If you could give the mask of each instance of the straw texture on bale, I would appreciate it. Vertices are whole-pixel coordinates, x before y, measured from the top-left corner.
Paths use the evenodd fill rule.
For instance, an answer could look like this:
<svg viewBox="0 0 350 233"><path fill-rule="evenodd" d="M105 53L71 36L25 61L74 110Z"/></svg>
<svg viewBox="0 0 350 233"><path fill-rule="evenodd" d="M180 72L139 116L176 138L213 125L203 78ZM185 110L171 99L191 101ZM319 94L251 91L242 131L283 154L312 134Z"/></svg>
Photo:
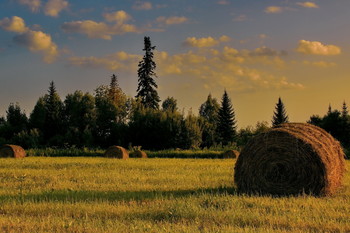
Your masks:
<svg viewBox="0 0 350 233"><path fill-rule="evenodd" d="M331 135L322 129L313 125L304 123L286 123L280 125L265 133L263 133L250 140L239 156L235 166L235 182L237 186L237 191L241 193L280 196L306 194L311 194L317 196L326 196L334 194L341 185L345 167L344 153L338 141L334 139Z"/></svg>
<svg viewBox="0 0 350 233"><path fill-rule="evenodd" d="M4 145L0 147L0 157L9 157L18 158L22 158L26 156L26 152L25 151L21 146L15 145Z"/></svg>
<svg viewBox="0 0 350 233"><path fill-rule="evenodd" d="M147 154L146 153L146 152L140 150L136 150L130 153L130 155L131 158L148 158Z"/></svg>
<svg viewBox="0 0 350 233"><path fill-rule="evenodd" d="M110 146L106 151L104 155L106 157L112 158L127 159L129 158L129 154L127 150L124 148L120 146Z"/></svg>
<svg viewBox="0 0 350 233"><path fill-rule="evenodd" d="M227 150L229 151L225 151L222 156L224 156L222 157L226 159L229 158L238 158L239 154L239 151L235 150Z"/></svg>

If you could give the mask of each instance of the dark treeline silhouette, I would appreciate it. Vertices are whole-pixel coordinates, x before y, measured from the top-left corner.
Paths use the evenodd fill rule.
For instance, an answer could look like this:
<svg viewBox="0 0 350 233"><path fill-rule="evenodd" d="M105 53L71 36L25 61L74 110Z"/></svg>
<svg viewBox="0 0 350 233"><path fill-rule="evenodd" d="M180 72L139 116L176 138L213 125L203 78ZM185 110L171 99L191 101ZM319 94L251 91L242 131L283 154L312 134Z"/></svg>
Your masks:
<svg viewBox="0 0 350 233"><path fill-rule="evenodd" d="M208 99L201 105L198 117L190 111L186 114L178 110L176 98L168 97L163 101L161 110L153 105L147 107L140 98L133 98L127 97L118 84L117 76L113 74L109 86L103 85L96 88L93 95L79 91L67 95L63 102L56 89L54 81L50 83L47 93L38 99L33 110L28 118L18 104L10 104L6 112L6 117L0 118L0 144L11 143L20 145L27 148L56 147L60 148L79 147L106 147L114 144L123 146L136 145L141 146L145 149L159 150L160 149L179 148L183 149L226 146L235 146L238 134L236 128L235 114L229 96L225 90L220 104L209 94Z"/></svg>

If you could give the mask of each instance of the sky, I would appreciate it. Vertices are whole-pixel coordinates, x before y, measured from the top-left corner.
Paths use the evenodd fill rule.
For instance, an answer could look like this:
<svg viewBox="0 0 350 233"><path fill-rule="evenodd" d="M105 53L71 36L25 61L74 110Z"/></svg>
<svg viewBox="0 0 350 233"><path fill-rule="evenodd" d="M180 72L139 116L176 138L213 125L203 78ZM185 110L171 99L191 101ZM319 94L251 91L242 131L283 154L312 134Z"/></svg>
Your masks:
<svg viewBox="0 0 350 233"><path fill-rule="evenodd" d="M100 85L109 85L111 74L116 74L121 88L130 97L135 96L137 87L137 66L143 55L143 38L148 35L156 48L155 56L158 90L161 100L171 97L176 99L180 109L198 114L198 109L210 94L220 102L225 89L231 99L239 129L263 121L271 122L274 109L279 97L284 102L290 122L305 122L314 114L324 116L330 104L333 109L341 109L343 102L350 103L350 14L350 0L321 0L309 1L275 0L171 0L164 1L110 0L0 0L0 116L5 116L9 103L18 103L28 116L39 97L46 94L50 82L54 81L61 99L77 90L92 93Z"/></svg>

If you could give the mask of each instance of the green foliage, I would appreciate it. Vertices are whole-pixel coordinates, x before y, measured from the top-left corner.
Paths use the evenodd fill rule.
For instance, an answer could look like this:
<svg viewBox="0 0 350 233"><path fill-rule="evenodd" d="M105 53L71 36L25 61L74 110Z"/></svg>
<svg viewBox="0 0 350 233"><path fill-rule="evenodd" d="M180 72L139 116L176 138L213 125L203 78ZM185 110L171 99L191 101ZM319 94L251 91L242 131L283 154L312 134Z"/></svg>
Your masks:
<svg viewBox="0 0 350 233"><path fill-rule="evenodd" d="M247 126L246 128L243 128L238 131L237 139L237 143L238 147L242 148L243 147L247 144L250 139L259 134L265 132L270 129L267 122L265 121L261 122L257 122L255 128L251 126Z"/></svg>
<svg viewBox="0 0 350 233"><path fill-rule="evenodd" d="M202 119L201 121L202 137L202 142L201 146L202 148L206 147L207 148L211 147L216 144L217 144L216 129L217 124L218 120L218 114L220 107L220 106L215 98L212 98L211 94L209 94L206 101L200 106L199 113Z"/></svg>
<svg viewBox="0 0 350 233"><path fill-rule="evenodd" d="M163 111L169 111L174 112L178 110L177 104L177 100L175 98L171 97L168 97L163 101L162 106Z"/></svg>
<svg viewBox="0 0 350 233"><path fill-rule="evenodd" d="M138 85L136 98L140 99L142 105L147 108L158 109L160 100L156 89L158 87L153 77L157 77L155 71L156 67L156 63L154 61L154 56L153 51L156 47L151 45L150 37L144 37L144 47L143 51L145 51L145 55L144 55L142 60L138 63Z"/></svg>
<svg viewBox="0 0 350 233"><path fill-rule="evenodd" d="M284 123L288 122L288 117L286 112L285 107L280 97L279 97L278 101L275 107L275 111L273 116L272 125L273 127L278 125Z"/></svg>
<svg viewBox="0 0 350 233"><path fill-rule="evenodd" d="M236 136L236 128L237 128L236 124L235 115L230 98L225 89L222 99L220 108L218 114L218 120L216 129L216 133L218 138L218 141L223 144L221 145L226 145L233 142Z"/></svg>
<svg viewBox="0 0 350 233"><path fill-rule="evenodd" d="M95 127L96 119L95 100L93 96L88 93L83 94L81 91L76 91L72 94L68 94L64 102L64 110L66 122L67 127L65 135L66 140L66 144L70 145L74 145L79 147L88 146L92 146L93 142L92 136L92 132Z"/></svg>

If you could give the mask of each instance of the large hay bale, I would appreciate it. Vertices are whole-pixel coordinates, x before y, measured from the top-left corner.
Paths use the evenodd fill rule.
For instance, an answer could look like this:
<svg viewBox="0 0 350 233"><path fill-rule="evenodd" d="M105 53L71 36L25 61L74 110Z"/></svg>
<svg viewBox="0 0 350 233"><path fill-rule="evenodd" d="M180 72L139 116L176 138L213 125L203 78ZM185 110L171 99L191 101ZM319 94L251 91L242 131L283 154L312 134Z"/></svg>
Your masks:
<svg viewBox="0 0 350 233"><path fill-rule="evenodd" d="M344 153L338 141L321 128L305 123L286 123L278 126L265 133L259 135L252 139L242 151L235 165L235 173L234 177L238 192L252 194L265 194L281 196L287 195L310 194L318 196L324 196L334 194L341 185L345 167Z"/></svg>
<svg viewBox="0 0 350 233"><path fill-rule="evenodd" d="M130 153L130 157L133 158L148 158L147 154L146 153L146 152L139 150L134 150L134 151Z"/></svg>
<svg viewBox="0 0 350 233"><path fill-rule="evenodd" d="M227 150L229 151L225 151L222 155L224 159L233 158L238 158L239 154L240 154L239 151L235 150Z"/></svg>
<svg viewBox="0 0 350 233"><path fill-rule="evenodd" d="M127 159L129 158L129 154L127 150L124 148L120 146L111 146L105 151L104 156L107 157L112 158Z"/></svg>
<svg viewBox="0 0 350 233"><path fill-rule="evenodd" d="M0 157L9 157L18 158L22 158L26 156L26 152L25 151L21 146L15 145L4 145L0 147Z"/></svg>

